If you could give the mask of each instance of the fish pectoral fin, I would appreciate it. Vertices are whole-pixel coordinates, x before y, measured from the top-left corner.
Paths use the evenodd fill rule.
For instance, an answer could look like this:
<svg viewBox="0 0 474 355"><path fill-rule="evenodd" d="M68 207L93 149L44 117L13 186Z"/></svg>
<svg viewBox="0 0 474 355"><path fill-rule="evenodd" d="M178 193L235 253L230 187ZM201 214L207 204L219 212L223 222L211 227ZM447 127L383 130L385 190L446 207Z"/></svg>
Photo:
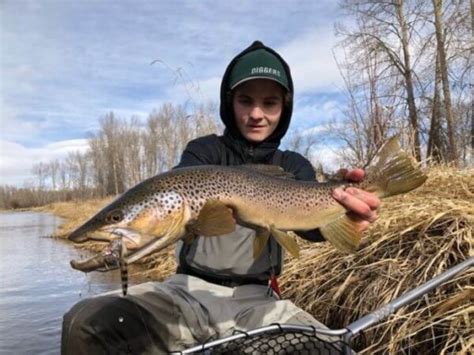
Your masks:
<svg viewBox="0 0 474 355"><path fill-rule="evenodd" d="M356 222L346 215L344 215L334 221L324 226L320 227L320 231L324 238L336 247L340 251L352 253L356 252L359 246L361 237L361 233Z"/></svg>
<svg viewBox="0 0 474 355"><path fill-rule="evenodd" d="M256 234L253 245L253 255L254 259L257 259L262 253L267 243L270 236L270 233L267 229L263 228L256 228Z"/></svg>
<svg viewBox="0 0 474 355"><path fill-rule="evenodd" d="M190 228L194 234L205 236L217 236L230 233L235 230L236 221L233 215L233 210L225 204L217 200L208 200L202 208L196 220L191 223Z"/></svg>
<svg viewBox="0 0 474 355"><path fill-rule="evenodd" d="M271 226L270 231L272 235L280 245L288 251L293 257L298 258L299 256L299 248L297 244L295 239L288 233L277 229L273 226Z"/></svg>
<svg viewBox="0 0 474 355"><path fill-rule="evenodd" d="M173 230L162 236L156 236L155 239L149 241L138 249L131 251L124 259L127 264L131 264L140 259L146 256L156 252L160 251L177 241L180 236L180 234Z"/></svg>

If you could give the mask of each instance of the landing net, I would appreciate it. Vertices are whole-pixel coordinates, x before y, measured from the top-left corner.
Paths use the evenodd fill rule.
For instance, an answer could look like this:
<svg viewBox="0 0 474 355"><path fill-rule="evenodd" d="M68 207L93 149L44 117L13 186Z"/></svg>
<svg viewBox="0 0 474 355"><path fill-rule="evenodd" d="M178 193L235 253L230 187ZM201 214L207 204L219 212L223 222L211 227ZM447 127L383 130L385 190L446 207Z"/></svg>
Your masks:
<svg viewBox="0 0 474 355"><path fill-rule="evenodd" d="M290 354L306 354L310 355L315 354L338 354L351 353L350 344L344 341L342 335L341 331L336 331L317 329L313 327L286 325L275 324L270 326L257 329L247 332L239 331L235 331L233 335L219 340L209 342L182 352L176 352L176 354L186 354L190 353L197 354L250 354L254 355L261 354L277 355Z"/></svg>

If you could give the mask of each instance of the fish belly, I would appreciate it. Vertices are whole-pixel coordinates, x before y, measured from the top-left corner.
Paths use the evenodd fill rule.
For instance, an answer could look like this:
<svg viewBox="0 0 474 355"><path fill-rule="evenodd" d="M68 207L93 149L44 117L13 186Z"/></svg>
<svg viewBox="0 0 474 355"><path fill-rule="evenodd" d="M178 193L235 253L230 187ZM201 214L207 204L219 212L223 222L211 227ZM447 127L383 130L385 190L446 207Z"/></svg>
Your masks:
<svg viewBox="0 0 474 355"><path fill-rule="evenodd" d="M231 204L236 212L238 219L248 224L266 228L272 226L281 230L304 231L314 229L325 225L332 222L346 213L346 210L336 202L320 206L306 206L296 205L282 206L266 203L257 203L240 198L234 200Z"/></svg>

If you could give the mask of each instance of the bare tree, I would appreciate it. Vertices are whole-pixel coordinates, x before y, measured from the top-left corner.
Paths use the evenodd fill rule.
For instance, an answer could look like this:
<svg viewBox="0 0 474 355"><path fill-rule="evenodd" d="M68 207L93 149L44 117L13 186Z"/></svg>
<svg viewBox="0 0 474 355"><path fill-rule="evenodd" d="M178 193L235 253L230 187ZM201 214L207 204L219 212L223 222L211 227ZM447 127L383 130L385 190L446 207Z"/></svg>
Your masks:
<svg viewBox="0 0 474 355"><path fill-rule="evenodd" d="M125 148L122 144L122 135L123 121L115 117L114 113L110 112L100 120L101 132L100 138L104 140L105 148L106 178L105 182L107 194L118 194L124 191L125 189L124 177L122 173L124 172L124 150Z"/></svg>
<svg viewBox="0 0 474 355"><path fill-rule="evenodd" d="M147 124L145 130L142 134L143 149L144 157L144 170L145 176L152 176L158 173L158 155L159 139L158 134L159 120L157 117L159 113L154 111L148 116Z"/></svg>
<svg viewBox="0 0 474 355"><path fill-rule="evenodd" d="M68 168L69 174L72 184L73 188L77 189L80 195L84 195L87 187L88 173L89 167L87 154L82 154L78 151L69 153L65 161Z"/></svg>
<svg viewBox="0 0 474 355"><path fill-rule="evenodd" d="M55 190L56 190L57 187L58 173L60 165L60 163L58 159L55 159L49 162L49 170L51 178L52 189Z"/></svg>
<svg viewBox="0 0 474 355"><path fill-rule="evenodd" d="M435 77L434 96L432 102L432 113L430 129L428 140L427 156L432 158L435 163L440 163L445 159L444 151L444 147L442 135L441 114L440 89L441 76L439 68L439 56L437 56L435 68Z"/></svg>
<svg viewBox="0 0 474 355"><path fill-rule="evenodd" d="M473 154L474 152L474 100L471 98L474 98L474 85L471 85L471 91L470 89L471 99L471 111L470 115L471 127L470 133L471 137L471 141L470 145L471 149L471 154ZM470 0L471 18L471 38L474 38L474 0ZM471 45L470 49L469 51L470 55L469 59L474 57L474 46ZM474 157L473 159L472 157L473 161L474 163Z"/></svg>
<svg viewBox="0 0 474 355"><path fill-rule="evenodd" d="M61 161L59 167L58 171L59 175L59 186L62 191L66 190L70 187L69 183L68 172L67 163L66 165L65 161Z"/></svg>
<svg viewBox="0 0 474 355"><path fill-rule="evenodd" d="M435 21L435 29L437 44L437 59L439 62L439 69L442 82L444 101L444 106L446 114L448 133L449 149L448 147L449 155L449 159L452 163L457 162L457 155L455 132L455 124L452 111L450 86L448 78L448 73L446 56L441 15L442 4L442 0L433 0L433 4Z"/></svg>
<svg viewBox="0 0 474 355"><path fill-rule="evenodd" d="M397 123L401 120L396 116L403 105L399 92L401 78L393 66L387 66L384 53L380 51L373 51L370 46L362 45L362 46L342 48L344 57L336 60L339 70L344 82L344 91L348 105L341 109L342 119L337 122L330 123L327 130L338 140L344 142L346 148L340 152L343 161L352 166L364 166L371 161L372 157L388 135L402 131ZM365 23L361 22L358 26L359 32L364 32ZM347 42L343 41L343 45Z"/></svg>
<svg viewBox="0 0 474 355"><path fill-rule="evenodd" d="M43 162L39 162L39 163L34 164L32 168L32 173L36 176L37 186L39 190L44 190L46 187L46 181L49 174L49 169L47 164Z"/></svg>
<svg viewBox="0 0 474 355"><path fill-rule="evenodd" d="M125 148L123 151L124 157L124 165L125 169L122 173L124 178L125 187L129 187L138 183L144 179L144 171L143 167L144 163L144 159L142 139L142 129L140 121L137 117L132 117L129 123L123 127L121 143Z"/></svg>
<svg viewBox="0 0 474 355"><path fill-rule="evenodd" d="M353 30L346 30L340 26L339 34L344 36L344 45L353 47L355 52L363 51L369 56L383 54L381 61L386 69L393 67L403 78L403 84L411 129L412 144L416 158L421 159L419 124L415 96L412 62L409 43L410 35L417 20L417 9L406 10L404 0L395 0L391 2L382 2L374 0L347 0L342 2L343 9L357 18L358 27ZM414 18L409 21L407 19L407 12Z"/></svg>
<svg viewBox="0 0 474 355"><path fill-rule="evenodd" d="M293 131L290 136L287 146L289 150L295 151L301 154L309 160L311 160L311 152L315 147L318 140L317 134L310 129L306 131Z"/></svg>
<svg viewBox="0 0 474 355"><path fill-rule="evenodd" d="M421 158L423 143L427 142L427 153L438 161L452 161L454 156L465 162L470 155L469 150L474 125L471 87L468 74L472 64L472 18L468 16L467 1L448 1L441 10L441 0L433 0L429 3L419 0L396 0L385 2L370 0L347 0L342 2L343 9L354 20L349 28L339 25L336 32L342 37L341 45L345 50L346 58L339 59L340 69L343 74L349 102L344 112L347 124L353 131L352 138L348 132L336 133L346 138L352 157L363 158L366 153L352 154L357 150L373 151L369 142L378 140L377 136L384 110L391 115L391 121L382 130L399 134L404 144L410 143L416 157ZM369 138L362 136L368 128L374 137ZM445 53L445 64L443 69L441 54L442 47ZM440 11L436 16L433 5L440 5ZM387 97L392 97L392 103L387 102Z"/></svg>

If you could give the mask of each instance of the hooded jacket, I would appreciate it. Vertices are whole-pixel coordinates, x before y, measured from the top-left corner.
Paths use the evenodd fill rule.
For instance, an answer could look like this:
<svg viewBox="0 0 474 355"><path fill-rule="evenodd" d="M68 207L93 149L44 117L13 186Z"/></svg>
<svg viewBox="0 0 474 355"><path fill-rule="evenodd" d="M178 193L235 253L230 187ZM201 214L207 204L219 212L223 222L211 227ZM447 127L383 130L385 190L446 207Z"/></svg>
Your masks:
<svg viewBox="0 0 474 355"><path fill-rule="evenodd" d="M284 108L278 126L272 134L262 142L256 144L248 141L243 137L236 125L230 97L229 80L229 75L238 59L248 52L263 48L271 53L280 60L286 72L288 82L289 94L293 97L293 84L289 66L277 52L257 41L240 53L229 63L222 80L220 92L220 116L225 128L223 136L211 135L198 138L189 142L183 153L179 165L175 168L200 165L221 165L232 166L246 164L267 164L278 165L288 172L293 174L297 180L315 181L314 169L308 160L296 152L278 150L280 143L287 131L291 120L292 110L292 100ZM238 236L223 236L208 238L196 238L191 244L187 245L180 243L177 250L179 267L178 272L194 275L217 283L221 280L231 279L240 283L246 283L258 280L264 281L268 280L271 274L280 274L282 269L282 251L280 246L270 239L267 252L262 253L261 257L254 261L243 256L252 255L251 250L255 233L247 228L238 226L235 232ZM319 241L323 240L318 231L304 233L303 237L308 240ZM237 265L240 261L243 265Z"/></svg>

